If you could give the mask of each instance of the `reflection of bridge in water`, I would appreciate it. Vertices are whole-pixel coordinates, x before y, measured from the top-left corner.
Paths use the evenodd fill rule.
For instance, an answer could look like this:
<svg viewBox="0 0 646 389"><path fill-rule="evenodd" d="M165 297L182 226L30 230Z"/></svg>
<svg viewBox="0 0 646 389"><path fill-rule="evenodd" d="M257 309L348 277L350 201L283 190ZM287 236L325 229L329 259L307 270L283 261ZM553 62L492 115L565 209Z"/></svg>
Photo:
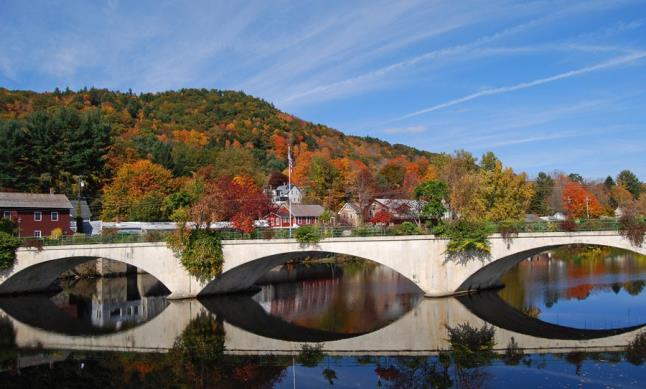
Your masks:
<svg viewBox="0 0 646 389"><path fill-rule="evenodd" d="M446 328L466 323L476 327L489 323L495 327L496 350L504 350L513 338L519 347L529 352L567 352L579 350L615 351L628 344L641 331L641 327L607 330L574 329L551 324L523 315L504 303L493 293L454 298L425 299L398 320L372 332L363 334L345 334L300 327L270 315L249 297L219 298L203 300L172 301L165 310L151 320L137 327L116 333L85 336L66 335L63 330L71 325L72 319L59 310L58 316L47 304L53 305L50 300L27 297L31 301L19 301L15 298L0 301L1 315L9 318L16 332L16 343L20 348L39 347L50 349L112 351L164 352L173 347L176 338L181 335L192 319L204 312L210 312L225 321L227 353L244 355L293 354L301 351L303 343L324 342L323 350L327 353L341 355L426 355L449 349ZM48 314L47 324L39 320L44 311ZM17 313L15 306L27 307Z"/></svg>

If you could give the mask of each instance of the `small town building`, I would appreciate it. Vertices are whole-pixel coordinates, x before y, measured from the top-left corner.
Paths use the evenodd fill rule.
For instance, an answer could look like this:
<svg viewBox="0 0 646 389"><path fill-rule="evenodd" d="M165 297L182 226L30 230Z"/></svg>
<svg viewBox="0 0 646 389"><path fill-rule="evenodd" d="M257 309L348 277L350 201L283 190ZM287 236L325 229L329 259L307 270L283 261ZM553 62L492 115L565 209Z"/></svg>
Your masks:
<svg viewBox="0 0 646 389"><path fill-rule="evenodd" d="M367 208L367 215L368 219L372 219L381 211L387 212L391 215L393 223L401 223L405 221L416 222L422 218L421 211L425 203L422 201L406 199L382 199L374 199Z"/></svg>
<svg viewBox="0 0 646 389"><path fill-rule="evenodd" d="M302 203L303 193L296 185L292 184L291 185L285 184L286 185L281 185L276 188L271 190L271 196L273 204L281 205L288 204L290 200L292 204L298 204Z"/></svg>
<svg viewBox="0 0 646 389"><path fill-rule="evenodd" d="M288 205L283 205L276 211L271 213L265 217L270 227L277 228L294 227L304 225L311 225L319 223L320 218L324 211L323 207L319 205L292 204L291 209L291 222L290 219L290 214Z"/></svg>
<svg viewBox="0 0 646 389"><path fill-rule="evenodd" d="M52 231L58 228L66 235L73 233L70 227L72 205L66 196L62 194L13 193L11 192L0 192L0 216L11 220L18 226L18 235L22 237L35 237L39 238L51 235Z"/></svg>
<svg viewBox="0 0 646 389"><path fill-rule="evenodd" d="M357 227L361 223L362 219L362 211L358 203L354 202L346 202L338 212L338 220L341 225Z"/></svg>
<svg viewBox="0 0 646 389"><path fill-rule="evenodd" d="M76 233L92 234L93 227L91 223L90 224L92 215L90 208L86 200L71 200L70 202L72 205L70 227L71 230ZM81 228L79 231L77 220L78 216L80 219Z"/></svg>

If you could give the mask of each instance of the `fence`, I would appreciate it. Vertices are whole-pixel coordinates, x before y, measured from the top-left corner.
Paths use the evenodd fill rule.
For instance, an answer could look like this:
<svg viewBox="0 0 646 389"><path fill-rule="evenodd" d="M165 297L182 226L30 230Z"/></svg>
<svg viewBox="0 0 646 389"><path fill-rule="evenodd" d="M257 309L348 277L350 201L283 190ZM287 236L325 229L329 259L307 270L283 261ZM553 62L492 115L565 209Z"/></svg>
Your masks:
<svg viewBox="0 0 646 389"><path fill-rule="evenodd" d="M592 219L578 222L569 221L561 222L548 221L508 223L489 223L485 225L486 230L492 232L516 233L529 232L609 231L617 231L620 226L616 219ZM127 243L160 242L165 240L167 235L173 233L165 231L149 231L142 233L116 233L88 236L82 235L64 236L55 239L49 238L22 238L22 246L31 247L90 244ZM432 234L430 230L407 224L396 226L335 227L329 226L320 226L318 231L321 239L339 237L352 237L419 235ZM246 233L230 230L224 230L220 232L222 240L265 239L282 239L291 237L288 229L280 229L262 228L250 233ZM292 229L293 238L297 229Z"/></svg>

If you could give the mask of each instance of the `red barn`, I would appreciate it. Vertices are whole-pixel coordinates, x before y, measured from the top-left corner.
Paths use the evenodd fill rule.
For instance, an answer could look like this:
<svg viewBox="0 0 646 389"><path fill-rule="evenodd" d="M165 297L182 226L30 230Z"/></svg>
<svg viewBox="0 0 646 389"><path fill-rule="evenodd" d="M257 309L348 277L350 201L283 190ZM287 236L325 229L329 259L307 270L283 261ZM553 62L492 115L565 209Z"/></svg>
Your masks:
<svg viewBox="0 0 646 389"><path fill-rule="evenodd" d="M292 226L317 224L321 215L325 210L321 205L292 204L292 213L291 224ZM265 217L271 227L289 227L290 225L289 209L287 205L283 205L275 212L270 214Z"/></svg>
<svg viewBox="0 0 646 389"><path fill-rule="evenodd" d="M60 228L64 234L71 234L70 223L70 213L72 209L72 205L66 196L62 194L50 194L16 193L0 192L0 216L12 220L18 227L20 237L42 237L49 236L55 228Z"/></svg>

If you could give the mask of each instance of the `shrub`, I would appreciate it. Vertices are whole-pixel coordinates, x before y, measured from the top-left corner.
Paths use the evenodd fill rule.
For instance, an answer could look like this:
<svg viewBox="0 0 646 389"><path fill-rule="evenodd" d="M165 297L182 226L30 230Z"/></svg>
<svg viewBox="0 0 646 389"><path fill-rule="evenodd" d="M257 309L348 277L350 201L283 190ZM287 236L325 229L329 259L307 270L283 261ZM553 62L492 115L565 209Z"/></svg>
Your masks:
<svg viewBox="0 0 646 389"><path fill-rule="evenodd" d="M49 238L54 240L59 239L62 237L63 233L62 229L57 227L58 228L55 228L51 231L50 236Z"/></svg>
<svg viewBox="0 0 646 389"><path fill-rule="evenodd" d="M0 232L4 232L11 235L14 234L17 228L16 224L11 221L10 219L9 219L4 218L0 219Z"/></svg>
<svg viewBox="0 0 646 389"><path fill-rule="evenodd" d="M631 210L626 210L619 220L619 231L622 236L629 240L632 245L636 247L641 247L644 241L644 235L646 232L646 223L640 219L638 212Z"/></svg>
<svg viewBox="0 0 646 389"><path fill-rule="evenodd" d="M40 251L43 249L43 240L38 238L28 238L22 241L22 246L34 248Z"/></svg>
<svg viewBox="0 0 646 389"><path fill-rule="evenodd" d="M642 332L635 337L629 344L626 348L625 352L625 356L626 360L635 365L641 365L646 359L646 333Z"/></svg>
<svg viewBox="0 0 646 389"><path fill-rule="evenodd" d="M577 225L575 221L570 219L561 222L560 226L561 230L568 232L573 232L577 230Z"/></svg>
<svg viewBox="0 0 646 389"><path fill-rule="evenodd" d="M471 327L469 323L464 323L452 328L447 326L449 338L456 364L466 368L471 368L486 365L494 358L493 348L495 344L494 339L495 331L494 327L486 325L480 328Z"/></svg>
<svg viewBox="0 0 646 389"><path fill-rule="evenodd" d="M305 367L316 367L319 363L323 361L324 357L324 353L322 351L322 346L323 345L319 344L312 346L304 344L297 358L298 362Z"/></svg>
<svg viewBox="0 0 646 389"><path fill-rule="evenodd" d="M471 252L490 254L490 243L487 236L492 232L485 224L481 223L462 220L458 220L447 224L440 224L433 229L433 232L436 236L448 238L449 242L447 246L447 252L452 254Z"/></svg>
<svg viewBox="0 0 646 389"><path fill-rule="evenodd" d="M221 274L224 261L220 234L215 231L203 229L189 231L179 231L173 234L169 234L167 241L167 245L178 255L183 266L190 274L201 280L208 280L216 277Z"/></svg>
<svg viewBox="0 0 646 389"><path fill-rule="evenodd" d="M302 244L315 244L319 242L321 238L320 233L317 227L306 225L308 226L302 226L298 228L295 232L295 237L298 242Z"/></svg>
<svg viewBox="0 0 646 389"><path fill-rule="evenodd" d="M518 221L512 220L504 220L497 225L497 231L502 237L506 241L511 241L513 238L518 236L518 234L522 228L522 223Z"/></svg>
<svg viewBox="0 0 646 389"><path fill-rule="evenodd" d="M407 221L405 221L400 225L396 227L394 231L396 235L415 235L420 233L421 232L417 225L411 222Z"/></svg>
<svg viewBox="0 0 646 389"><path fill-rule="evenodd" d="M14 265L16 257L16 249L20 246L21 242L19 238L14 237L6 232L0 232L0 270L3 270L11 268Z"/></svg>
<svg viewBox="0 0 646 389"><path fill-rule="evenodd" d="M143 234L144 241L149 242L160 242L164 241L164 233L160 231L154 230L148 230Z"/></svg>
<svg viewBox="0 0 646 389"><path fill-rule="evenodd" d="M262 230L262 239L267 240L271 240L274 236L274 230L271 228L266 228Z"/></svg>

